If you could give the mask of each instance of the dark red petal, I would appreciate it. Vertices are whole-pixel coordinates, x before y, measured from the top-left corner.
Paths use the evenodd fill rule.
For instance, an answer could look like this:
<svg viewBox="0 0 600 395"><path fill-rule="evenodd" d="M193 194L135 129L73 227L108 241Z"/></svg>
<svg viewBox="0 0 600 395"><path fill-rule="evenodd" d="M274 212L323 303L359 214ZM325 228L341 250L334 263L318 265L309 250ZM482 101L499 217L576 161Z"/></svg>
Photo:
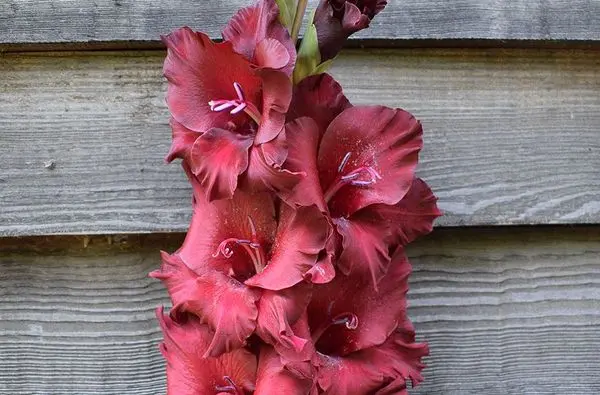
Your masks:
<svg viewBox="0 0 600 395"><path fill-rule="evenodd" d="M373 19L375 15L376 15L384 9L387 4L387 0L360 0L357 2L358 8L362 10L370 19Z"/></svg>
<svg viewBox="0 0 600 395"><path fill-rule="evenodd" d="M314 284L322 284L330 282L335 276L335 268L333 264L333 255L327 252L327 246L326 249L321 255L322 255L317 261L314 266L305 273L305 280L310 282Z"/></svg>
<svg viewBox="0 0 600 395"><path fill-rule="evenodd" d="M276 69L280 69L286 66L290 60L290 55L286 47L278 41L270 38L266 38L259 42L256 48L255 55L255 60L258 66Z"/></svg>
<svg viewBox="0 0 600 395"><path fill-rule="evenodd" d="M253 5L239 10L232 18L221 34L225 40L232 42L234 50L260 67L268 67L280 69L289 76L294 68L296 54L295 45L292 41L287 30L278 20L279 10L274 0L262 0ZM287 58L285 63L281 64L281 54L279 50L273 52L269 51L265 52L259 49L261 44L266 39L277 41L286 50ZM262 53L257 55L257 50Z"/></svg>
<svg viewBox="0 0 600 395"><path fill-rule="evenodd" d="M402 389L402 381L406 382L410 380L413 386L419 385L423 378L421 372L425 366L421 361L422 357L428 355L428 348L426 344L416 343L400 333L395 332L381 345L356 352L342 358L322 357L318 380L320 387L329 395L364 394L370 393L389 394L397 392L389 392L390 388Z"/></svg>
<svg viewBox="0 0 600 395"><path fill-rule="evenodd" d="M255 395L316 395L318 392L315 384L311 378L299 377L284 366L281 361L280 357L272 347L265 345L261 347L259 361Z"/></svg>
<svg viewBox="0 0 600 395"><path fill-rule="evenodd" d="M292 102L289 109L288 116L288 120L292 120L298 118L306 116L311 118L317 123L321 136L333 120L337 116L346 109L352 106L343 93L342 87L333 77L325 73L304 78L301 82L294 87Z"/></svg>
<svg viewBox="0 0 600 395"><path fill-rule="evenodd" d="M431 190L425 182L419 178L415 178L411 187L408 192L400 202L394 206L380 205L373 205L368 208L380 218L385 219L390 225L390 229L393 236L393 242L404 246L419 237L430 233L433 229L433 221L442 214L436 205L437 199Z"/></svg>
<svg viewBox="0 0 600 395"><path fill-rule="evenodd" d="M255 72L261 78L263 90L262 95L262 111L261 120L258 131L255 138L255 144L263 144L274 139L284 130L285 118L291 101L292 93L292 83L290 79L286 74L274 70L262 69Z"/></svg>
<svg viewBox="0 0 600 395"><path fill-rule="evenodd" d="M161 306L156 312L159 323L164 335L164 340L161 344L160 349L167 362L167 390L169 395L192 395L214 393L217 385L227 385L223 377L228 376L241 390L254 391L257 371L257 357L244 349L238 349L217 358L204 358L212 337L210 329L193 316L185 316L184 322L174 321L169 315L165 315Z"/></svg>
<svg viewBox="0 0 600 395"><path fill-rule="evenodd" d="M291 327L300 317L305 311L310 300L312 287L307 283L300 283L293 287L279 291L271 291L265 290L262 295L257 308L259 312L256 333L267 343L280 348L289 349L289 352L301 352L306 344L307 340L295 335Z"/></svg>
<svg viewBox="0 0 600 395"><path fill-rule="evenodd" d="M248 151L252 143L252 137L242 135L223 129L213 128L197 138L192 148L190 156L190 164L192 171L197 177L209 201L231 198L237 186L239 175L247 170L249 159Z"/></svg>
<svg viewBox="0 0 600 395"><path fill-rule="evenodd" d="M215 43L206 35L184 27L162 38L168 50L163 69L164 74L168 81L167 103L173 117L187 128L202 133L214 127L225 128L230 121L239 121L249 118L243 112L233 116L226 111L220 112L211 111L208 102L212 100L233 99L238 96L233 85L236 81L242 88L247 101L259 107L261 102L261 80L255 74L249 61L233 51L231 43Z"/></svg>
<svg viewBox="0 0 600 395"><path fill-rule="evenodd" d="M188 159L193 145L197 138L201 136L201 133L193 131L184 127L183 125L171 118L170 120L170 124L172 131L172 143L169 151L165 159L168 162L172 162L175 158Z"/></svg>
<svg viewBox="0 0 600 395"><path fill-rule="evenodd" d="M254 332L258 311L256 304L259 299L260 293L245 286L236 280L215 270L206 270L200 273L193 272L179 256L162 252L162 267L149 275L164 282L173 303L173 314L179 314L185 312L194 314L214 331L212 339L205 351L204 357L210 356L215 357L245 345L247 338Z"/></svg>
<svg viewBox="0 0 600 395"><path fill-rule="evenodd" d="M408 289L408 277L411 270L411 266L400 248L392 259L388 272L379 283L377 292L373 287L372 282L369 277L357 272L348 276L338 273L330 283L315 287L312 300L308 308L309 325L313 333L319 332L319 328L327 327L333 319L342 315L353 314L358 318L358 326L354 329L349 329L344 325L331 325L320 337L317 342L317 350L328 355L347 355L359 350L382 344L404 319L406 312L406 293Z"/></svg>
<svg viewBox="0 0 600 395"><path fill-rule="evenodd" d="M342 252L338 262L338 266L343 273L347 275L351 273L359 275L370 276L376 290L378 287L378 283L386 273L390 262L390 258L388 251L390 243L387 223L374 216L369 215L369 208L356 213L348 219L342 217L333 219L337 230L342 237Z"/></svg>
<svg viewBox="0 0 600 395"><path fill-rule="evenodd" d="M294 188L280 191L280 195L288 204L302 206L316 205L323 213L328 212L324 198L320 183L316 160L317 160L317 150L319 139L319 129L316 123L310 118L306 117L302 117L286 124L286 135L289 148L285 167L294 172L306 174Z"/></svg>
<svg viewBox="0 0 600 395"><path fill-rule="evenodd" d="M301 179L303 174L291 171L282 166L275 164L269 165L265 156L265 152L269 157L269 161L273 161L281 157L281 146L277 146L277 139L271 142L258 146L253 146L250 150L250 163L244 179L245 183L244 188L254 191L270 190L275 192L286 191L294 188Z"/></svg>
<svg viewBox="0 0 600 395"><path fill-rule="evenodd" d="M233 251L232 257L228 258L216 253L224 240L232 238L237 239L251 240L253 236L250 218L255 228L259 244L267 251L273 242L276 230L275 207L272 195L266 192L256 193L251 193L241 190L237 190L232 199L225 199L211 202L207 201L204 191L189 169L184 165L194 189L194 211L189 229L183 244L177 253L191 269L199 272L208 268L219 271L226 275L230 275L232 270L238 278L246 278L253 274L254 268L250 257L242 246L232 244L228 245Z"/></svg>
<svg viewBox="0 0 600 395"><path fill-rule="evenodd" d="M260 150L266 164L270 166L277 167L281 167L287 159L289 151L289 144L285 130L283 130L276 138L266 143L257 146Z"/></svg>
<svg viewBox="0 0 600 395"><path fill-rule="evenodd" d="M325 191L335 186L341 175L338 168L348 153L350 155L342 172L346 174L365 166L372 167L382 177L370 186L359 186L345 185L335 193L328 204L333 216L338 217L342 216L346 217L366 206L377 203L396 204L402 199L412 185L419 152L422 146L422 126L409 112L398 109L393 109L381 106L358 106L347 109L332 122L323 137L319 151L318 165L320 173L321 185Z"/></svg>
<svg viewBox="0 0 600 395"><path fill-rule="evenodd" d="M344 1L341 6L337 5L340 1L325 0L321 0L315 11L314 22L317 32L318 43L322 62L334 58L339 52L350 35L369 26L370 20L368 16L361 13L358 7L349 1Z"/></svg>
<svg viewBox="0 0 600 395"><path fill-rule="evenodd" d="M280 214L280 220L275 241L269 262L264 271L246 281L247 285L273 290L281 290L292 286L304 280L308 271L315 265L320 253L325 247L331 232L327 219L315 206L301 207L295 210L284 204Z"/></svg>

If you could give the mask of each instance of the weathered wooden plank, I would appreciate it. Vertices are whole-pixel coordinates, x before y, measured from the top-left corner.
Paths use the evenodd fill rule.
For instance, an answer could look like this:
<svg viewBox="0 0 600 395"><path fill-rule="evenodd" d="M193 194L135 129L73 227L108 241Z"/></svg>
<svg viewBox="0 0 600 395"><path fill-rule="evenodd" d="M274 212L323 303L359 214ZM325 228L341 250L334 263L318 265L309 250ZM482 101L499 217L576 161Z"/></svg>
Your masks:
<svg viewBox="0 0 600 395"><path fill-rule="evenodd" d="M29 45L78 43L95 44L118 42L128 45L132 43L156 45L159 35L185 24L207 32L214 37L218 37L222 27L238 8L251 3L251 0L212 1L198 0L193 1L171 0L158 2L149 0L97 0L89 3L77 0L4 0L0 5L0 48L21 47ZM386 10L373 21L372 28L358 35L357 39L384 40L395 40L398 45L407 40L429 40L429 45L438 45L437 40L573 40L596 42L600 41L600 3L592 0L453 0L421 0L412 2L400 1L390 1ZM310 0L311 9L318 0Z"/></svg>
<svg viewBox="0 0 600 395"><path fill-rule="evenodd" d="M431 348L425 384L413 394L463 395L468 394L597 394L600 390L600 361L597 357L600 342L600 228L539 228L444 229L412 246L409 251L414 267L410 295L410 313L420 337L429 341ZM0 244L0 394L164 394L164 366L156 347L160 334L153 316L153 308L167 299L160 283L145 276L158 265L158 248L174 249L181 236L162 240L154 236L146 237L116 238L109 247L103 237L92 237L87 249L83 249L80 238L53 238L41 244L31 237L17 243L14 238ZM35 250L31 252L15 252L15 245Z"/></svg>
<svg viewBox="0 0 600 395"><path fill-rule="evenodd" d="M515 224L596 223L600 217L600 53L590 51L486 50L381 50L345 52L332 71L355 103L379 103L406 108L424 121L425 143L420 173L434 188L447 215L438 223L449 226ZM187 227L190 204L189 187L178 165L166 165L161 161L169 146L170 135L161 74L162 52L96 53L7 55L0 58L0 190L0 235L182 231Z"/></svg>

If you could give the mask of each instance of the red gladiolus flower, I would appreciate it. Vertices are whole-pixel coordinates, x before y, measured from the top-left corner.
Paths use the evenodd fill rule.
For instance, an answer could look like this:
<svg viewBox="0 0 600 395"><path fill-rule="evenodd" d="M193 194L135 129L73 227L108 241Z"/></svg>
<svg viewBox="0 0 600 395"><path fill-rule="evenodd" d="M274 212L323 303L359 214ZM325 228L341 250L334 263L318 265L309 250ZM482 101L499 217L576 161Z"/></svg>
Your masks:
<svg viewBox="0 0 600 395"><path fill-rule="evenodd" d="M247 339L255 330L268 342L276 344L280 342L289 347L302 348L303 341L294 336L290 328L306 307L311 290L303 281L323 282L332 280L314 273L334 273L330 263L319 259L330 236L330 228L326 219L316 207L305 207L295 210L285 205L276 210L271 194L237 191L232 199L207 202L201 190L201 186L187 170L195 190L193 218L185 242L174 255L163 254L163 267L150 275L164 281L172 299L175 312L183 311L196 314L214 330L214 336L206 355L216 356L244 345Z"/></svg>
<svg viewBox="0 0 600 395"><path fill-rule="evenodd" d="M328 74L308 76L292 87L292 81L323 68L312 63L333 58L350 34L368 26L371 19L386 6L386 0L321 0L301 52L301 67L295 71L296 49L287 29L296 37L305 6L284 0L257 0L255 5L241 9L223 30L224 41L216 44L203 34L184 27L163 38L168 50L164 66L173 140L167 161L180 158L193 190L191 222L183 245L172 254L162 252L162 267L149 275L164 282L173 306L167 316L159 308L157 316L165 338L160 347L167 362L167 386L169 395L215 394L380 395L407 394L407 385L422 382L422 358L428 354L427 344L415 343L415 333L406 311L410 265L404 253L404 246L432 229L433 220L440 215L432 190L414 174L423 137L421 124L407 111L379 106L353 106L344 95L341 86ZM315 26L320 54L315 53ZM278 3L283 11L280 24Z"/></svg>
<svg viewBox="0 0 600 395"><path fill-rule="evenodd" d="M267 167L274 176L249 177L249 182L260 182L273 189L287 187L293 175L279 170L287 154L284 136L280 136L284 127L285 117L292 95L291 82L286 74L269 69L256 70L248 60L235 51L231 42L215 43L202 33L194 32L188 28L183 28L163 37L169 51L164 66L164 74L168 81L167 103L172 115L173 141L171 149L166 159L182 158L186 161L205 189L207 197L211 200L231 197L238 184L238 177L251 167ZM284 182L276 177L284 177Z"/></svg>
<svg viewBox="0 0 600 395"><path fill-rule="evenodd" d="M351 107L341 92L341 87L329 77L310 78L299 85L294 101L315 103L315 106L294 106L296 119L286 125L286 134L291 148L285 166L294 171L303 171L306 175L295 188L281 194L283 199L299 206L315 204L324 212L330 215L340 237L341 245L340 259L337 264L342 273L348 274L354 269L372 276L375 287L385 273L390 261L389 252L401 241L398 232L417 235L425 233L431 229L432 222L439 214L431 190L421 181L415 181L414 172L422 142L421 138L422 130L420 123L407 112L383 107ZM303 115L313 116L317 122ZM411 210L419 208L418 215ZM407 212L411 218L409 222L406 217Z"/></svg>
<svg viewBox="0 0 600 395"><path fill-rule="evenodd" d="M164 335L164 341L160 344L160 349L167 362L167 390L169 395L228 394L237 394L242 395L255 389L257 370L257 357L245 349L238 349L217 358L204 358L203 355L209 346L211 336L209 328L192 315L182 315L173 319L172 315L165 315L162 308L157 308L157 317Z"/></svg>
<svg viewBox="0 0 600 395"><path fill-rule="evenodd" d="M387 0L321 0L315 12L314 21L317 32L320 53L322 62L334 58L339 52L347 39L350 35L368 27L374 16L384 9L387 4Z"/></svg>
<svg viewBox="0 0 600 395"><path fill-rule="evenodd" d="M355 394L380 393L385 388L405 388L407 380L411 380L414 386L422 380L420 372L424 367L420 359L429 353L426 345L415 343L413 327L406 316L406 295L411 267L401 248L395 252L388 272L379 285L379 293L374 290L369 280L359 275L344 276L339 275L331 282L315 289L312 300L308 308L308 318L306 323L300 322L296 326L307 324L310 329L311 339L316 351L313 361L317 366L317 381L326 394Z"/></svg>

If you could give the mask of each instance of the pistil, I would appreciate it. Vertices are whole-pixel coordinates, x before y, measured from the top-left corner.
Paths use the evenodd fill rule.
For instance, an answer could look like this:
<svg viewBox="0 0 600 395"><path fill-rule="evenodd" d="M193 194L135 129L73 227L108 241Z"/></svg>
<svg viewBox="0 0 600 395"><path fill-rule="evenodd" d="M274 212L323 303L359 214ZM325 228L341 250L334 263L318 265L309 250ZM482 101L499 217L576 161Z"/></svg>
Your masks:
<svg viewBox="0 0 600 395"><path fill-rule="evenodd" d="M243 111L258 124L260 124L261 114L253 103L246 101L243 90L240 84L234 81L233 85L237 95L237 99L224 99L212 100L208 102L211 110L216 112L220 112L231 109L229 113L233 115L237 114Z"/></svg>
<svg viewBox="0 0 600 395"><path fill-rule="evenodd" d="M227 382L227 385L223 386L218 386L220 385L215 386L215 390L220 393L229 393L233 394L242 395L244 394L243 390L237 387L233 380L228 376L223 376L223 380Z"/></svg>
<svg viewBox="0 0 600 395"><path fill-rule="evenodd" d="M357 316L353 313L346 312L338 315L332 319L328 322L324 323L320 328L313 332L312 337L313 342L315 345L322 336L331 326L338 325L345 325L346 328L350 330L354 330L358 327L359 321Z"/></svg>
<svg viewBox="0 0 600 395"><path fill-rule="evenodd" d="M266 264L266 258L258 238L255 225L251 218L249 216L248 219L252 238L251 240L234 238L228 238L222 241L217 248L216 252L212 256L215 258L221 254L226 258L232 258L234 251L229 246L233 244L243 247L252 261L254 267L257 274L263 271Z"/></svg>
<svg viewBox="0 0 600 395"><path fill-rule="evenodd" d="M360 187L366 187L376 183L377 181L382 179L382 177L372 165L364 165L344 175L344 170L351 156L351 152L347 152L338 167L338 176L327 190L324 195L326 202L329 202L334 195L345 185L350 185Z"/></svg>

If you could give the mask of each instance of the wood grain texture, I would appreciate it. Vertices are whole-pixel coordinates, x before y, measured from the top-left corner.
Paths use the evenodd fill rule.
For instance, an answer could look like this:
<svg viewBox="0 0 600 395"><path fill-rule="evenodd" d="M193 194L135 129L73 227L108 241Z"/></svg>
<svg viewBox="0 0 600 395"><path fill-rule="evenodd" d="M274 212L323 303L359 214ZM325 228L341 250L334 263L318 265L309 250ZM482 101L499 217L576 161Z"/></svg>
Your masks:
<svg viewBox="0 0 600 395"><path fill-rule="evenodd" d="M537 228L443 229L408 249L414 266L410 295L410 314L420 338L430 342L431 356L427 359L426 382L412 394L453 395L476 394L549 394L592 395L600 392L600 360L597 356L600 344L600 228ZM158 266L158 248L174 249L178 243L171 236L164 240L136 236L134 241L121 237L108 246L104 237L92 237L86 250L70 236L70 247L46 251L26 240L12 239L13 248L0 250L0 394L112 394L155 395L164 393L164 365L156 346L161 337L153 315L154 306L166 302L166 294L159 282L146 277L146 273ZM68 245L56 236L54 246ZM14 245L21 245L21 252L15 252Z"/></svg>
<svg viewBox="0 0 600 395"><path fill-rule="evenodd" d="M99 0L83 2L79 0L5 0L0 3L0 48L18 45L52 43L56 44L79 43L90 44L106 42L139 43L157 43L159 36L185 24L204 31L214 37L219 37L221 29L236 10L253 2L249 0L222 1L218 0L167 0L163 1L141 0ZM386 9L373 22L371 28L357 35L356 39L385 40L430 40L430 45L436 45L436 40L576 40L596 42L600 40L600 2L593 0L433 0L405 1L392 0ZM311 10L318 0L312 0L310 4Z"/></svg>
<svg viewBox="0 0 600 395"><path fill-rule="evenodd" d="M425 143L419 172L432 186L446 215L438 224L449 226L568 223L597 223L600 217L600 53L580 50L372 50L345 52L332 70L354 103L400 106L414 113L424 123ZM68 233L113 233L175 231L186 230L190 208L190 189L178 164L166 165L161 161L168 149L170 138L161 69L163 52L94 53L8 55L0 57L0 214L0 235L22 235ZM54 168L45 168L51 160Z"/></svg>

